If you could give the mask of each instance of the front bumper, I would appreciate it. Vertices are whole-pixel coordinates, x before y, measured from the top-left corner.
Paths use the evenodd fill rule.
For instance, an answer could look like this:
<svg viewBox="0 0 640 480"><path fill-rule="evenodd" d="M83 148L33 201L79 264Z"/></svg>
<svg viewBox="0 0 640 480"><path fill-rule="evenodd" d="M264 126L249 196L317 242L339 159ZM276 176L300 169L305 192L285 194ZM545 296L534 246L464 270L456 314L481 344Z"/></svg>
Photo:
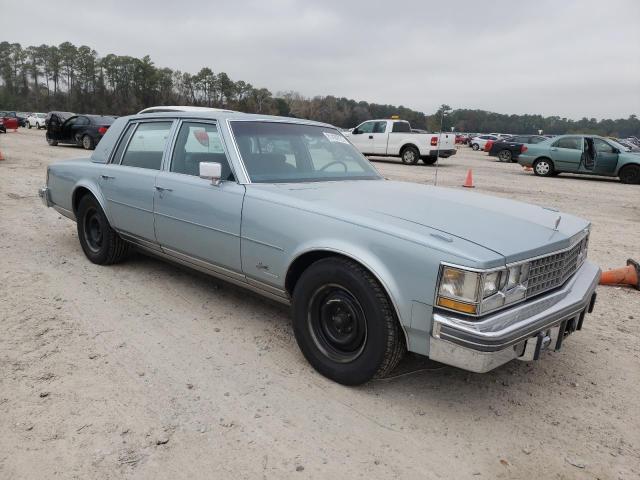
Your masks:
<svg viewBox="0 0 640 480"><path fill-rule="evenodd" d="M530 360L537 359L541 351L547 349L559 349L564 338L573 331L581 329L585 315L592 311L596 296L595 292L600 276L600 268L586 260L581 268L559 289L524 302L475 321L470 321L454 314L434 313L429 355L431 359L467 370L481 373L489 371L513 359Z"/></svg>
<svg viewBox="0 0 640 480"><path fill-rule="evenodd" d="M42 187L38 190L38 194L41 199L41 200L46 207L50 207L54 204L51 202L50 195L50 190L49 188L45 186L46 187Z"/></svg>

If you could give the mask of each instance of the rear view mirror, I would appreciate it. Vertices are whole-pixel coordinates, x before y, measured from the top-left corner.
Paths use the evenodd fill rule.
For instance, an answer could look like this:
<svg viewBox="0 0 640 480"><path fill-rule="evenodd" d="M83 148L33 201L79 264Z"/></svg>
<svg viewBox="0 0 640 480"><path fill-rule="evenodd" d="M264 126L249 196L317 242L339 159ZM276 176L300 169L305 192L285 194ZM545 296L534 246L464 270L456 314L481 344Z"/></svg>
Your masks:
<svg viewBox="0 0 640 480"><path fill-rule="evenodd" d="M221 164L214 162L200 162L199 167L199 174L200 178L211 180L212 185L219 185L221 178Z"/></svg>

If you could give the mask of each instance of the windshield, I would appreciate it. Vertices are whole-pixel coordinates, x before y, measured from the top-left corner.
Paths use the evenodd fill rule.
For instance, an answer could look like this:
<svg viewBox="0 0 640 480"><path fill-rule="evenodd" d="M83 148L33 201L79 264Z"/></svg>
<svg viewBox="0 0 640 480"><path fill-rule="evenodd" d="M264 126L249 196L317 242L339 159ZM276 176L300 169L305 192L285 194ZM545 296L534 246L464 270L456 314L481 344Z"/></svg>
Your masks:
<svg viewBox="0 0 640 480"><path fill-rule="evenodd" d="M339 131L334 128L288 123L257 121L231 121L231 128L250 179L253 183L280 183L348 180L376 180L382 178L371 164L351 145Z"/></svg>
<svg viewBox="0 0 640 480"><path fill-rule="evenodd" d="M630 152L633 150L632 149L614 140L610 139L609 138L608 142L618 149L623 152Z"/></svg>

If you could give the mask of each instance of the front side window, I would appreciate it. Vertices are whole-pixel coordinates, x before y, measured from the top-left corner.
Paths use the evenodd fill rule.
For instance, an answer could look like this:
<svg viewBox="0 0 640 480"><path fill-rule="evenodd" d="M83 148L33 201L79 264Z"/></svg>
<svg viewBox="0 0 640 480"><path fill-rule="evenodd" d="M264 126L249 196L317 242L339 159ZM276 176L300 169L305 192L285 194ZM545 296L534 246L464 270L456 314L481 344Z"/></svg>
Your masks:
<svg viewBox="0 0 640 480"><path fill-rule="evenodd" d="M582 150L581 142L581 138L577 137L564 137L555 142L553 146L557 148L561 148L577 150Z"/></svg>
<svg viewBox="0 0 640 480"><path fill-rule="evenodd" d="M383 121L379 122L375 122L373 130L373 133L385 133L387 122Z"/></svg>
<svg viewBox="0 0 640 480"><path fill-rule="evenodd" d="M148 123L140 123L133 133L126 150L122 158L121 165L133 167L160 170L164 150L172 124L172 122L150 122Z"/></svg>
<svg viewBox="0 0 640 480"><path fill-rule="evenodd" d="M607 142L603 140L598 138L594 138L593 140L597 152L602 153L615 153L614 148L614 147Z"/></svg>
<svg viewBox="0 0 640 480"><path fill-rule="evenodd" d="M290 123L250 121L233 121L230 126L251 181L255 183L275 183L382 179L376 170L342 134L334 128Z"/></svg>
<svg viewBox="0 0 640 480"><path fill-rule="evenodd" d="M373 133L374 125L377 122L366 122L358 127L357 126L357 131L364 134L369 133Z"/></svg>
<svg viewBox="0 0 640 480"><path fill-rule="evenodd" d="M213 162L222 164L222 180L233 180L233 175L227 158L223 149L217 125L208 123L184 122L180 128L173 152L170 171L188 175L199 176L199 166L201 162Z"/></svg>

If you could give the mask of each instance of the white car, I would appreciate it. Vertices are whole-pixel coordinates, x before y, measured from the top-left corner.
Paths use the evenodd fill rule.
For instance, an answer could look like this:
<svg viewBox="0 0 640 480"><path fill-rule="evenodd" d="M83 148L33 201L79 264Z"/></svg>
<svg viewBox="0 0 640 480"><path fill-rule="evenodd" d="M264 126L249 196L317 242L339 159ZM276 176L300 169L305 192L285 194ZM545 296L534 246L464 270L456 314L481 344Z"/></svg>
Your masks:
<svg viewBox="0 0 640 480"><path fill-rule="evenodd" d="M400 157L404 164L416 164L421 158L425 164L434 164L438 158L447 158L457 153L455 146L455 133L416 133L412 131L411 125L407 121L394 119L377 119L363 122L355 128L343 133L362 154L370 156Z"/></svg>
<svg viewBox="0 0 640 480"><path fill-rule="evenodd" d="M27 125L29 129L34 127L38 129L42 129L46 128L45 117L46 119L46 113L31 113L27 118Z"/></svg>
<svg viewBox="0 0 640 480"><path fill-rule="evenodd" d="M472 138L470 144L473 150L477 151L479 150L483 150L487 142L487 141L491 140L496 141L499 137L495 135L487 134L489 135L482 135Z"/></svg>

